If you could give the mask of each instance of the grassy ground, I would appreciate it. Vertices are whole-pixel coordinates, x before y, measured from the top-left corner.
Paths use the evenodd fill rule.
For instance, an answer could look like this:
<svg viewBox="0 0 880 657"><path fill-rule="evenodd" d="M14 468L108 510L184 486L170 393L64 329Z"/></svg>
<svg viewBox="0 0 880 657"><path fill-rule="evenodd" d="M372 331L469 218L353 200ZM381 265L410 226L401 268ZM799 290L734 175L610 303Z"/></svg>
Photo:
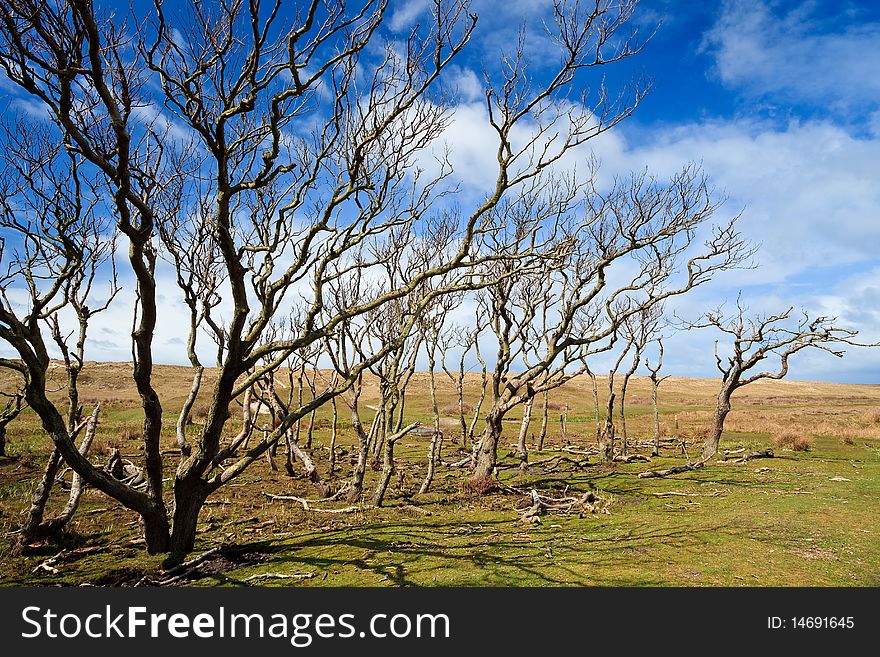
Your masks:
<svg viewBox="0 0 880 657"><path fill-rule="evenodd" d="M519 521L526 498L508 491L476 496L461 488L466 475L461 469L440 468L431 494L415 495L425 471L426 438L409 437L398 448L398 469L386 507L347 514L306 513L298 503L271 501L263 493L316 496L309 482L258 463L210 500L202 515L197 551L225 546L192 584L199 585L743 585L880 585L880 412L880 387L774 381L746 388L735 399L723 448L749 450L771 446L774 437L788 432L813 439L812 449L801 453L777 448L775 458L707 468L665 479L637 479L638 471L683 463L680 448L670 442L652 463L598 465L594 456L583 468L539 466L520 473L513 447L518 426L515 417L502 440L500 478L508 486L556 495L593 491L611 501L609 514L546 514L538 525ZM56 542L17 549L15 531L51 446L29 411L9 426L9 457L0 459L0 584L130 584L160 568L161 558L146 556L134 516L95 490L87 490L69 531ZM88 364L82 387L85 405L101 400L104 409L93 458L100 463L111 446L137 461L139 412L124 364ZM661 386L663 434L685 436L693 454L710 412L717 381L673 378ZM532 451L533 462L553 456L564 443L579 450L594 448L595 427L588 380L578 380L552 396L553 406L570 405L567 436L560 436L559 410L551 411L551 433L544 453ZM173 416L189 387L186 368L161 367L157 379L169 419L165 438L169 473L177 457L173 449ZM325 481L338 488L351 471L352 438L344 423L340 431L339 472L327 473L329 429L316 429L312 451ZM648 381L637 378L628 396L628 424L632 442L643 443L651 433ZM407 419L428 418L427 375L412 382ZM32 569L65 548L54 574ZM441 406L452 404L452 387L443 383ZM64 491L55 490L51 509L61 508ZM453 461L460 446L447 445L443 456ZM248 579L261 573L302 578ZM475 397L478 378L468 381L468 397ZM375 398L375 388L368 386L366 404ZM534 432L538 430L540 411L536 406ZM368 472L369 487L378 473Z"/></svg>

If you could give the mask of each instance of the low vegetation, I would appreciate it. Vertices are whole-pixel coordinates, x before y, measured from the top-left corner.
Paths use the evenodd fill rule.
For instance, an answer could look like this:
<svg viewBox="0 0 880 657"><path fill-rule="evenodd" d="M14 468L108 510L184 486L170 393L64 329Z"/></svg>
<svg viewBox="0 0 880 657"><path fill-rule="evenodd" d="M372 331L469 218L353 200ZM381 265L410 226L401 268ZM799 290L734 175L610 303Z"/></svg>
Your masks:
<svg viewBox="0 0 880 657"><path fill-rule="evenodd" d="M325 513L348 506L340 499L313 502L307 512L299 501L270 499L266 494L315 500L314 485L298 471L293 478L261 461L237 483L208 501L200 523L195 555L210 553L190 574L172 583L192 585L538 585L880 585L880 520L874 511L880 491L880 433L867 412L880 402L880 386L833 385L792 381L758 383L737 393L721 448L732 457L773 446L775 457L707 467L666 479L637 479L640 471L683 463L683 452L698 451L710 420L717 381L672 377L661 389L661 450L651 462L601 464L598 459L589 380L581 376L553 393L553 405L569 407L567 440L562 441L558 423L551 423L543 452L532 449L530 468L521 472L515 441L519 422L514 417L503 434L498 477L479 486L468 478L467 468L440 466L430 493L416 494L424 472L428 437L410 435L397 444L398 470L383 508L360 505L350 513ZM9 429L8 457L0 459L0 582L7 585L131 584L163 581L162 557L146 555L134 515L93 488L85 489L78 513L61 536L20 550L15 533L52 446L28 410ZM106 462L104 450L118 444L124 456L137 457L138 442L118 439L139 409L135 388L122 386L104 405L93 452L96 463ZM324 481L335 491L350 477L356 446L349 425L340 421L335 473L325 471L330 433L328 421L317 423L312 447ZM649 379L634 376L628 411L632 453L650 455L653 433ZM533 488L548 499L579 498L588 492L608 502L607 513L586 511L582 506L544 511L537 522L523 522ZM85 403L96 402L130 365L86 363L95 375L81 390ZM188 368L158 367L156 375L164 391L181 404L188 387ZM412 419L431 416L425 373L416 373L407 409ZM449 465L466 450L447 440L440 458ZM176 444L172 426L163 436L163 454L174 455ZM452 385L438 387L443 404L456 409ZM478 375L466 377L465 390L469 399L478 393ZM63 504L68 491L56 486L49 507ZM366 404L378 396L374 381L365 381ZM809 451L793 451L795 439L812 441ZM367 486L373 485L380 473L367 468Z"/></svg>

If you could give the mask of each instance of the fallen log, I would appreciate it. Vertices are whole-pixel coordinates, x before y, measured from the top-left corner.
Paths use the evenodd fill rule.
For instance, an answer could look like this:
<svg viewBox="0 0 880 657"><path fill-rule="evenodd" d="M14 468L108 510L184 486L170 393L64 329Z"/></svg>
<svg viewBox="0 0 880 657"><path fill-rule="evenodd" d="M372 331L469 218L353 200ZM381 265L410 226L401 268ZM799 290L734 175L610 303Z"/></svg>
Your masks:
<svg viewBox="0 0 880 657"><path fill-rule="evenodd" d="M638 478L659 478L691 471L701 468L706 464L703 460L692 463L687 463L683 465L661 470L646 471L638 474Z"/></svg>
<svg viewBox="0 0 880 657"><path fill-rule="evenodd" d="M735 463L744 463L756 458L773 458L774 454L773 450L768 448L768 449L752 452L744 455L738 458L731 458L719 460L717 464L725 465Z"/></svg>
<svg viewBox="0 0 880 657"><path fill-rule="evenodd" d="M614 462L626 463L630 463L636 461L651 462L650 458L644 455L638 454L632 454L630 455L617 455L612 458Z"/></svg>

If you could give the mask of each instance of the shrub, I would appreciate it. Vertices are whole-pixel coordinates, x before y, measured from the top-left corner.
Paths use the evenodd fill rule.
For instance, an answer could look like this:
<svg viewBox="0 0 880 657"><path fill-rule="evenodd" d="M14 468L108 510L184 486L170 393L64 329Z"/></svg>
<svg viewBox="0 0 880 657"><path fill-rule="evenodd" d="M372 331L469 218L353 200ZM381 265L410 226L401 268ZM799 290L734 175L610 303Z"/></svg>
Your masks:
<svg viewBox="0 0 880 657"><path fill-rule="evenodd" d="M786 448L795 451L807 451L813 446L813 439L790 431L786 431L775 435L772 440L773 444L778 448Z"/></svg>
<svg viewBox="0 0 880 657"><path fill-rule="evenodd" d="M459 408L457 402L455 403L445 405L439 408L440 415L451 416L459 416ZM462 410L465 414L469 414L473 412L473 407L465 401L462 406Z"/></svg>
<svg viewBox="0 0 880 657"><path fill-rule="evenodd" d="M470 477L463 482L462 487L462 491L467 495L477 497L484 495L492 490L496 487L495 481L490 477Z"/></svg>

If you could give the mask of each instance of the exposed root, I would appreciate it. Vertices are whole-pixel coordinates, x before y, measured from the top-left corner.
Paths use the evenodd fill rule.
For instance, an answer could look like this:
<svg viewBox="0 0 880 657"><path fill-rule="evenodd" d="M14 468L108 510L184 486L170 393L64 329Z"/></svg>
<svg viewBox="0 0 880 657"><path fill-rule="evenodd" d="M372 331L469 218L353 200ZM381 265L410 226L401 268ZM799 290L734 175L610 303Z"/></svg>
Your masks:
<svg viewBox="0 0 880 657"><path fill-rule="evenodd" d="M511 486L501 485L502 490L528 496L530 504L521 514L520 521L526 523L541 523L541 516L547 513L561 515L572 513L577 513L582 516L587 513L592 514L604 513L609 514L610 500L598 496L592 492L587 492L577 496L570 496L563 493L563 497L553 497L539 493L535 488L526 492Z"/></svg>

